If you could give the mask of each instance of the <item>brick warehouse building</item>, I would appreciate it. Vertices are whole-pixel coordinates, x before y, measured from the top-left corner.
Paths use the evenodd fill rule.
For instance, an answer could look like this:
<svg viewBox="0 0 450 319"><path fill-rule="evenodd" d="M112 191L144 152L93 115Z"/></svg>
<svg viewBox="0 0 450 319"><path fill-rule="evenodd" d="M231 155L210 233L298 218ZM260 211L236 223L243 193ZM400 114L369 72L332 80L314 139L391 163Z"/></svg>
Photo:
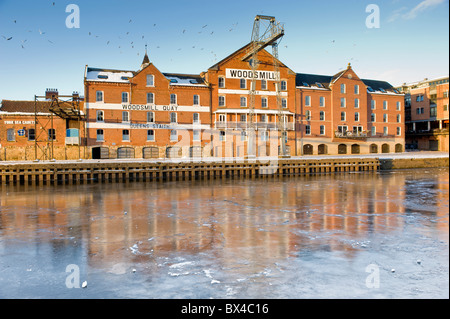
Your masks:
<svg viewBox="0 0 450 319"><path fill-rule="evenodd" d="M92 157L133 157L137 158L195 156L242 157L247 155L250 104L251 65L241 59L249 50L249 43L200 74L188 75L162 73L151 63L146 55L139 71L110 70L86 67L85 86L88 144L92 148ZM350 66L333 76L296 73L279 60L281 112L277 108L273 55L262 49L258 54L259 65L255 101L256 143L258 156L273 155L268 136L274 136L278 146L281 135L269 135L275 131L280 113L286 133L287 149L290 156L316 154L360 154L398 152L404 151L404 96L388 83L383 81L360 79Z"/></svg>
<svg viewBox="0 0 450 319"><path fill-rule="evenodd" d="M146 53L139 71L131 71L91 68L86 65L84 82L85 86L85 95L87 140L93 158L148 158L201 156L201 150L209 140L208 133L210 126L210 88L199 75L161 73L149 59Z"/></svg>
<svg viewBox="0 0 450 319"><path fill-rule="evenodd" d="M358 154L400 152L404 152L404 108L403 95L388 83L383 81L360 79L349 63L346 69L332 76L309 74L296 74L296 81L299 124L299 153L304 155L313 154Z"/></svg>
<svg viewBox="0 0 450 319"><path fill-rule="evenodd" d="M151 62L146 53L139 70L135 71L85 67L84 84L85 88L84 107L86 118L81 124L84 131L81 158L153 158L210 156L223 157L243 157L247 155L250 106L251 65L241 59L248 51L248 44L199 74L185 74L163 73ZM259 65L257 71L255 106L256 151L258 156L277 155L281 137L286 140L288 154L295 156L315 154L360 154L396 152L404 151L405 140L404 115L404 95L384 81L360 79L350 66L335 75L324 75L297 73L277 59L280 75L279 95L282 109L278 111L274 61L273 55L262 49L258 54ZM27 150L10 159L30 159L34 142L21 136L12 141L11 128L17 136L19 119L12 119L14 110L5 99L0 112L1 119L12 118L1 123L0 142L3 148L23 147ZM75 155L67 155L66 147L70 147L63 132L73 126L70 121L55 118L56 138L51 142L65 151L55 152L55 159L69 159L80 158ZM283 138L276 128L280 115L286 134ZM30 108L27 121L34 121L33 112ZM49 117L48 113L41 118Z"/></svg>
<svg viewBox="0 0 450 319"><path fill-rule="evenodd" d="M59 104L55 103L55 99L59 99L60 95L56 89L47 89L43 100L30 100L26 101L14 100L2 100L0 104L0 160L28 160L73 159L77 159L85 157L84 150L81 149L84 141L84 130L82 122L63 116L57 116L58 111L63 111L68 105L67 100L63 103ZM70 96L70 100L78 101L77 104L83 115L83 103L82 99L76 91Z"/></svg>

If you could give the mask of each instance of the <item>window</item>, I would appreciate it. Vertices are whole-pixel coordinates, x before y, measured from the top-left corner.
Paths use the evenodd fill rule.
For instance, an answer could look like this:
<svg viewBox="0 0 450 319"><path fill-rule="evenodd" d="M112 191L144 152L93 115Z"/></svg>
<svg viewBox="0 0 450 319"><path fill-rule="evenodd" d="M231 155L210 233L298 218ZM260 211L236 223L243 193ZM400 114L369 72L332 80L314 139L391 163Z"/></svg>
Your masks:
<svg viewBox="0 0 450 319"><path fill-rule="evenodd" d="M225 141L226 137L226 132L224 131L219 131L219 141Z"/></svg>
<svg viewBox="0 0 450 319"><path fill-rule="evenodd" d="M221 88L225 88L225 79L223 77L219 77L218 80L218 87Z"/></svg>
<svg viewBox="0 0 450 319"><path fill-rule="evenodd" d="M372 110L376 109L376 101L375 100L371 100L371 108Z"/></svg>
<svg viewBox="0 0 450 319"><path fill-rule="evenodd" d="M200 104L199 101L200 98L199 95L195 94L193 97L193 104L194 106L198 106Z"/></svg>
<svg viewBox="0 0 450 319"><path fill-rule="evenodd" d="M354 94L359 94L359 85L354 85Z"/></svg>
<svg viewBox="0 0 450 319"><path fill-rule="evenodd" d="M35 135L35 130L34 128L30 128L29 130L28 128L28 140L30 141L34 141L35 139L36 133Z"/></svg>
<svg viewBox="0 0 450 319"><path fill-rule="evenodd" d="M219 107L221 107L225 106L225 97L223 96L219 96Z"/></svg>
<svg viewBox="0 0 450 319"><path fill-rule="evenodd" d="M401 110L401 103L402 102L398 101L396 103L396 110L399 111Z"/></svg>
<svg viewBox="0 0 450 319"><path fill-rule="evenodd" d="M307 110L305 114L305 119L306 121L310 121L311 119L311 111Z"/></svg>
<svg viewBox="0 0 450 319"><path fill-rule="evenodd" d="M147 86L152 86L153 88L154 84L154 76L150 74L148 74L146 78L147 80Z"/></svg>
<svg viewBox="0 0 450 319"><path fill-rule="evenodd" d="M170 123L177 123L177 113L172 112L171 114L170 112Z"/></svg>
<svg viewBox="0 0 450 319"><path fill-rule="evenodd" d="M264 142L268 141L269 139L269 131L260 131L261 133L260 132L261 136L261 141Z"/></svg>
<svg viewBox="0 0 450 319"><path fill-rule="evenodd" d="M240 122L247 122L247 118L246 114L241 114L240 117Z"/></svg>
<svg viewBox="0 0 450 319"><path fill-rule="evenodd" d="M260 122L265 123L267 123L267 115L265 114L261 114L260 121Z"/></svg>
<svg viewBox="0 0 450 319"><path fill-rule="evenodd" d="M147 141L155 141L155 131L153 130L147 130Z"/></svg>
<svg viewBox="0 0 450 319"><path fill-rule="evenodd" d="M311 97L309 96L305 96L305 106L311 106Z"/></svg>
<svg viewBox="0 0 450 319"><path fill-rule="evenodd" d="M388 108L388 103L385 99L383 102L383 110L387 110Z"/></svg>
<svg viewBox="0 0 450 319"><path fill-rule="evenodd" d="M246 107L247 105L247 101L246 97L241 97L240 100L240 106L242 107Z"/></svg>
<svg viewBox="0 0 450 319"><path fill-rule="evenodd" d="M193 123L200 123L200 118L199 113L193 113Z"/></svg>
<svg viewBox="0 0 450 319"><path fill-rule="evenodd" d="M376 127L372 126L371 131L371 135L374 136L376 135Z"/></svg>
<svg viewBox="0 0 450 319"><path fill-rule="evenodd" d="M154 112L147 112L147 123L154 123L155 121L155 116Z"/></svg>
<svg viewBox="0 0 450 319"><path fill-rule="evenodd" d="M200 132L202 131L198 130L193 130L193 141L200 141Z"/></svg>
<svg viewBox="0 0 450 319"><path fill-rule="evenodd" d="M320 121L325 121L325 112L324 111L320 111L319 116L320 114Z"/></svg>
<svg viewBox="0 0 450 319"><path fill-rule="evenodd" d="M96 137L97 141L104 141L104 133L103 129L97 129L96 133Z"/></svg>
<svg viewBox="0 0 450 319"><path fill-rule="evenodd" d="M444 111L448 111L448 104L444 104L443 109Z"/></svg>
<svg viewBox="0 0 450 319"><path fill-rule="evenodd" d="M240 133L241 139L239 140L243 141L246 141L247 139L247 132L245 131L241 131L241 135Z"/></svg>
<svg viewBox="0 0 450 319"><path fill-rule="evenodd" d="M128 92L122 92L122 103L128 103Z"/></svg>
<svg viewBox="0 0 450 319"><path fill-rule="evenodd" d="M376 114L375 113L371 113L371 122L375 122L376 120Z"/></svg>
<svg viewBox="0 0 450 319"><path fill-rule="evenodd" d="M55 129L48 129L48 139L49 141L54 140L56 140L56 133Z"/></svg>
<svg viewBox="0 0 450 319"><path fill-rule="evenodd" d="M396 117L397 123L401 123L401 116L399 113Z"/></svg>
<svg viewBox="0 0 450 319"><path fill-rule="evenodd" d="M176 94L170 94L170 104L175 105L177 104L177 98Z"/></svg>
<svg viewBox="0 0 450 319"><path fill-rule="evenodd" d="M397 127L396 130L396 135L399 136L401 135L401 127Z"/></svg>
<svg viewBox="0 0 450 319"><path fill-rule="evenodd" d="M449 93L448 89L447 91L444 91L443 94L443 98L448 98L449 96L448 92Z"/></svg>
<svg viewBox="0 0 450 319"><path fill-rule="evenodd" d="M123 111L122 114L122 122L129 122L130 120L129 116L129 112L127 111Z"/></svg>
<svg viewBox="0 0 450 319"><path fill-rule="evenodd" d="M340 106L342 107L346 107L346 98L341 98L340 101Z"/></svg>
<svg viewBox="0 0 450 319"><path fill-rule="evenodd" d="M355 114L354 118L356 122L359 122L360 120L360 116L359 112L355 112Z"/></svg>
<svg viewBox="0 0 450 319"><path fill-rule="evenodd" d="M387 123L388 121L388 115L387 114L383 114L383 122Z"/></svg>
<svg viewBox="0 0 450 319"><path fill-rule="evenodd" d="M282 82L281 80L281 89L282 91L286 91L287 89L287 82L283 80Z"/></svg>
<svg viewBox="0 0 450 319"><path fill-rule="evenodd" d="M338 126L338 133L341 133L345 135L348 129L348 127L347 126L339 125Z"/></svg>
<svg viewBox="0 0 450 319"><path fill-rule="evenodd" d="M100 110L99 109L96 113L97 116L96 117L97 122L103 122L104 120L104 111Z"/></svg>
<svg viewBox="0 0 450 319"><path fill-rule="evenodd" d="M261 90L267 90L267 81L265 80L261 80Z"/></svg>
<svg viewBox="0 0 450 319"><path fill-rule="evenodd" d="M96 91L96 102L103 102L103 91Z"/></svg>
<svg viewBox="0 0 450 319"><path fill-rule="evenodd" d="M311 126L310 125L306 125L305 128L305 134L307 135L311 135Z"/></svg>
<svg viewBox="0 0 450 319"><path fill-rule="evenodd" d="M154 94L152 93L147 93L147 104L154 104Z"/></svg>
<svg viewBox="0 0 450 319"><path fill-rule="evenodd" d="M322 125L320 127L320 135L325 135L325 127L326 126Z"/></svg>
<svg viewBox="0 0 450 319"><path fill-rule="evenodd" d="M240 87L241 89L245 89L246 87L246 80L244 79L240 79Z"/></svg>
<svg viewBox="0 0 450 319"><path fill-rule="evenodd" d="M340 88L340 92L342 93L346 93L345 90L346 92L346 88L345 84L341 84Z"/></svg>
<svg viewBox="0 0 450 319"><path fill-rule="evenodd" d="M341 121L345 121L346 119L346 112L341 112Z"/></svg>
<svg viewBox="0 0 450 319"><path fill-rule="evenodd" d="M354 101L354 106L355 108L359 108L360 106L360 102L359 104L360 101L357 97Z"/></svg>
<svg viewBox="0 0 450 319"><path fill-rule="evenodd" d="M325 105L325 97L321 96L319 99L319 105L320 107L324 107Z"/></svg>
<svg viewBox="0 0 450 319"><path fill-rule="evenodd" d="M434 106L430 106L430 117L437 117L437 109L436 105L432 105Z"/></svg>
<svg viewBox="0 0 450 319"><path fill-rule="evenodd" d="M261 106L262 108L266 108L268 107L267 103L267 99L266 97L262 97L261 100Z"/></svg>
<svg viewBox="0 0 450 319"><path fill-rule="evenodd" d="M122 130L122 141L130 141L130 134L129 130Z"/></svg>
<svg viewBox="0 0 450 319"><path fill-rule="evenodd" d="M287 108L287 100L284 98L281 99L281 104L282 108Z"/></svg>
<svg viewBox="0 0 450 319"><path fill-rule="evenodd" d="M219 114L219 122L226 122L226 115L224 114Z"/></svg>
<svg viewBox="0 0 450 319"><path fill-rule="evenodd" d="M170 135L170 141L175 142L173 141L178 141L178 135L177 130L171 130Z"/></svg>
<svg viewBox="0 0 450 319"><path fill-rule="evenodd" d="M15 129L7 129L7 141L14 142L15 140Z"/></svg>
<svg viewBox="0 0 450 319"><path fill-rule="evenodd" d="M383 134L384 136L388 135L388 127L383 127Z"/></svg>

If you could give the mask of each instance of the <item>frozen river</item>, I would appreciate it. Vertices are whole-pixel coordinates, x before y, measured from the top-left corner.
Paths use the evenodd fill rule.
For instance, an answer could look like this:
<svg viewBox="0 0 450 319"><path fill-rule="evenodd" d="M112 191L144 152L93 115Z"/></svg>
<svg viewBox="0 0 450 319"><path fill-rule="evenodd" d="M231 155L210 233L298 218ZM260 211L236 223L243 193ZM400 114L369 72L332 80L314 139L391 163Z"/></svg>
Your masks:
<svg viewBox="0 0 450 319"><path fill-rule="evenodd" d="M155 183L127 183L44 186L0 186L0 298L290 298L449 298L449 169L418 169L375 173L351 173L305 177L245 180L241 179Z"/></svg>

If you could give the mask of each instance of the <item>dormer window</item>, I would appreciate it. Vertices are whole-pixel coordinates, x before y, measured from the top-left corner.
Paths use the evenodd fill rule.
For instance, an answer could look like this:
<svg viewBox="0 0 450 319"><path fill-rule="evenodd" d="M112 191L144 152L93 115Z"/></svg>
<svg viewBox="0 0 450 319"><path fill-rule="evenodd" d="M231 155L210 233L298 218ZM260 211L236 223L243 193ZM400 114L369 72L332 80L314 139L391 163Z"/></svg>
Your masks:
<svg viewBox="0 0 450 319"><path fill-rule="evenodd" d="M97 78L100 79L108 79L108 75L98 75Z"/></svg>

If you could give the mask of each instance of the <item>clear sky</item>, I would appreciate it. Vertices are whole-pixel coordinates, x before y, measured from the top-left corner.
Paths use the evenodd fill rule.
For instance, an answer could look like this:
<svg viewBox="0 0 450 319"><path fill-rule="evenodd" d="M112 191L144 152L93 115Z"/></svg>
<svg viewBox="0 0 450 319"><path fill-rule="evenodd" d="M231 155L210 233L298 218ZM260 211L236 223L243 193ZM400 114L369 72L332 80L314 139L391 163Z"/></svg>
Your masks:
<svg viewBox="0 0 450 319"><path fill-rule="evenodd" d="M161 72L188 73L199 73L206 70L215 63L248 43L251 39L254 17L258 14L271 15L284 24L285 34L279 46L279 59L295 72L333 75L351 63L356 73L362 78L385 80L395 85L449 74L449 0L368 0L317 1L289 0L280 1L216 0L124 1L112 0L42 0L26 1L0 0L0 99L33 100L35 95L43 95L46 88L58 88L61 94L70 94L75 90L83 94L83 78L85 65L103 68L137 70L141 65L146 43L150 59ZM379 28L368 28L365 21L372 12L365 12L368 4L377 4L380 13ZM80 11L79 28L67 28L66 19L72 12L65 12L68 4L76 4Z"/></svg>

